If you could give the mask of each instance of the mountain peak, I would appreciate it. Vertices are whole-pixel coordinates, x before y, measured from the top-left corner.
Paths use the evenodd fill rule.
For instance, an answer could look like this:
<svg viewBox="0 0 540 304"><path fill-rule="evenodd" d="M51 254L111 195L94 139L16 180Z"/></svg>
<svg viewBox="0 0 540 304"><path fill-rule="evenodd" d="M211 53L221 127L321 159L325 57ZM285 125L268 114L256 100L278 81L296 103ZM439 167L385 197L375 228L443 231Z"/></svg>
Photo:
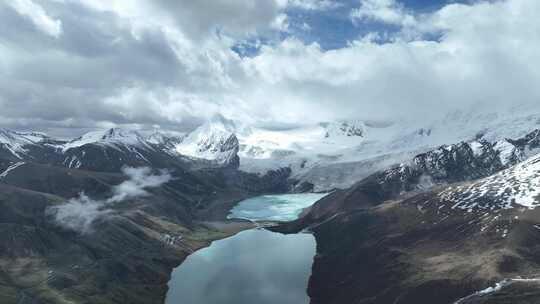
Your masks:
<svg viewBox="0 0 540 304"><path fill-rule="evenodd" d="M225 118L221 115L214 115L210 120L192 132L179 144L175 148L177 153L186 156L199 159L203 159L215 162L224 165L232 164L237 165L238 161L239 142L236 136L236 126L233 121Z"/></svg>
<svg viewBox="0 0 540 304"><path fill-rule="evenodd" d="M144 139L137 131L133 130L117 128L111 128L106 130L91 131L65 144L62 151L66 151L70 149L80 147L89 144L108 144L119 145L117 144L126 145L147 145Z"/></svg>
<svg viewBox="0 0 540 304"><path fill-rule="evenodd" d="M34 145L44 141L49 138L48 136L43 133L35 132L23 132L15 131L7 129L0 129L0 145L7 149L10 153L20 159L22 154L26 153L26 149L23 147L30 145Z"/></svg>

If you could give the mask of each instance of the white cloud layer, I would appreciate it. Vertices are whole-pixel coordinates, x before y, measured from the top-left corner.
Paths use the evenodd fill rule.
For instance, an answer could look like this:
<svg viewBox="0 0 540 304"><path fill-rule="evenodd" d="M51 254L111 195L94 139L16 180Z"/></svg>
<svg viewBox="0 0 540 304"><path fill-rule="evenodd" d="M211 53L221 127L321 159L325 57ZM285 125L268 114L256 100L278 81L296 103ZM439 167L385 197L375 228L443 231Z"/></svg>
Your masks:
<svg viewBox="0 0 540 304"><path fill-rule="evenodd" d="M343 4L335 0L283 0L286 2L286 6L296 8L307 10L325 10L334 9L343 6Z"/></svg>
<svg viewBox="0 0 540 304"><path fill-rule="evenodd" d="M405 10L404 6L395 0L361 0L360 7L352 10L351 17L354 20L359 19L360 21L365 20L372 20L395 25L404 26L413 26L417 24L416 18Z"/></svg>
<svg viewBox="0 0 540 304"><path fill-rule="evenodd" d="M352 41L342 48L325 51L317 44L305 44L292 33L285 40L274 39L286 29L288 7L316 10L330 1L285 0L222 0L216 1L118 0L106 1L84 0L45 1L39 2L46 12L62 25L62 34L53 42L35 33L0 5L0 75L5 80L0 82L0 122L3 126L45 128L84 128L114 124L140 126L157 125L171 129L192 127L216 113L255 124L296 124L338 119L365 118L393 119L404 116L413 119L432 117L481 102L489 105L489 109L509 106L522 102L539 102L540 58L540 2L533 0L510 0L447 5L431 13L416 14L396 0L363 0L351 14L357 23L375 21L395 25L402 30L385 40L377 39L385 33L375 32ZM241 57L230 49L237 43L262 36L272 41L251 57Z"/></svg>

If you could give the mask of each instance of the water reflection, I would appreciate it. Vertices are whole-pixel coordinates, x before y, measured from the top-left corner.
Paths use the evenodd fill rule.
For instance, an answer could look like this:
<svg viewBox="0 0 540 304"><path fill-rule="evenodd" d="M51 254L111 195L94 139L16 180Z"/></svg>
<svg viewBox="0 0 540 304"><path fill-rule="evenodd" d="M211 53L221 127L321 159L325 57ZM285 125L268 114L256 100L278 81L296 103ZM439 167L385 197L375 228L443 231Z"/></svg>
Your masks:
<svg viewBox="0 0 540 304"><path fill-rule="evenodd" d="M249 230L227 239L215 242L209 247L199 251L189 257L181 266L174 270L169 286L170 290L167 296L166 303L171 304L241 304L245 303L272 304L296 304L309 303L309 298L306 293L307 285L315 252L315 240L311 234L282 235L264 230Z"/></svg>

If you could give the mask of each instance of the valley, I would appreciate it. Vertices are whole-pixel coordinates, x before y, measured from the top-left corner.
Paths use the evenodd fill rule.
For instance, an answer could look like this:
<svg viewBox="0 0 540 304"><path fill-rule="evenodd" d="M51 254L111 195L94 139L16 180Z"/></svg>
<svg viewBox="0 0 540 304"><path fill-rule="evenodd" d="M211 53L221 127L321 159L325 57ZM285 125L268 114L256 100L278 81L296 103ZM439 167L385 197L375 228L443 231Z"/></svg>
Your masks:
<svg viewBox="0 0 540 304"><path fill-rule="evenodd" d="M438 146L438 141L428 141L433 131L416 135L429 137L403 149L382 148L394 144L399 137L390 137L370 148L365 139L374 125L352 128L350 123L333 129L328 124L318 125L329 134L314 132L313 142L341 136L359 153L354 158L327 157L310 165L314 158L304 152L269 154L260 159L245 155L247 140L224 118L212 118L205 127L186 135L152 133L148 136L133 130L114 129L93 132L72 140L52 139L43 134L4 130L0 148L1 226L3 238L0 252L2 300L9 303L159 303L166 298L173 269L181 269L187 259L204 255L206 251L251 234L254 228L274 224L260 232L260 240L269 245L275 232L287 234L309 231L316 242L316 253L303 262L313 266L309 281L293 292L309 297L309 303L455 303L481 303L489 298L504 299L519 290L528 290L527 295L534 298L534 280L540 269L535 245L540 225L537 219L537 154L540 149L539 131L523 127L510 129L516 137L505 137L508 132L470 130L463 140ZM257 162L275 165L262 172L246 170L245 166ZM353 186L329 187L326 182L341 179ZM496 284L506 280L513 282L498 289ZM305 163L304 168L296 167L297 160ZM337 178L332 167L338 168L341 177ZM230 248L245 248L241 243ZM340 154L345 150L335 149L334 153ZM362 174L348 174L356 170Z"/></svg>
<svg viewBox="0 0 540 304"><path fill-rule="evenodd" d="M172 278L168 285L169 289L165 303L210 303L214 302L227 303L246 303L250 302L267 303L288 303L292 304L309 303L309 298L306 292L316 245L312 235L305 233L284 235L263 229L274 225L279 221L295 220L304 208L311 205L323 195L304 194L260 196L241 201L229 214L229 219L244 219L254 223L256 228L242 232L232 237L215 242L211 246L189 256L185 262L173 271Z"/></svg>
<svg viewBox="0 0 540 304"><path fill-rule="evenodd" d="M540 0L0 0L0 304L533 304L540 304L540 68Z"/></svg>

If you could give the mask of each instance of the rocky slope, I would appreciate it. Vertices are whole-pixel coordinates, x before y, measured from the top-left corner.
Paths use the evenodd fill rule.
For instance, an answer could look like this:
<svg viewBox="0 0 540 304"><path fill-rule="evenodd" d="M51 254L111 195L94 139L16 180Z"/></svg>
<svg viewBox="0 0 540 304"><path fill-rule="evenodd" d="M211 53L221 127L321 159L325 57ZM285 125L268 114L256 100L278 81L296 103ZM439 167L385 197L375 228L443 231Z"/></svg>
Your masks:
<svg viewBox="0 0 540 304"><path fill-rule="evenodd" d="M26 163L13 170L3 178L0 187L0 203L2 211L0 218L1 235L0 252L2 303L152 303L165 296L167 279L171 269L193 250L215 238L223 237L228 234L196 222L193 210L200 201L210 202L214 200L211 193L231 199L239 199L244 195L240 189L233 191L202 182L203 178L184 172L172 172L173 179L162 187L150 190L147 195L127 200L110 207L107 217L96 217L91 233L75 231L54 220L46 211L55 206L65 206L82 190L93 199L110 196L115 186L125 181L126 177L116 173L99 173L30 163ZM175 240L182 236L182 242Z"/></svg>
<svg viewBox="0 0 540 304"><path fill-rule="evenodd" d="M531 244L537 244L540 234L536 227L538 223L538 210L498 209L491 213L452 209L452 205L440 201L437 191L412 196L408 198L385 202L375 207L335 214L324 222L311 228L316 236L318 253L314 263L309 289L309 293L313 303L453 303L511 278L535 278L540 270L539 247ZM474 295L461 303L474 302ZM532 303L515 300L505 303Z"/></svg>
<svg viewBox="0 0 540 304"><path fill-rule="evenodd" d="M535 208L540 201L538 193L539 156L535 154L539 131L534 131L519 139L492 143L485 141L449 145L418 155L408 162L368 177L349 189L336 191L315 204L297 221L281 226L277 230L287 232L310 229L317 239L317 253L309 286L309 294L313 303L533 303L539 299L538 288L534 285L540 272L540 247L535 245L540 239L539 211Z"/></svg>
<svg viewBox="0 0 540 304"><path fill-rule="evenodd" d="M5 131L0 148L0 277L0 303L34 303L159 303L164 299L171 270L196 249L207 245L213 240L228 236L251 226L247 223L224 221L228 211L239 200L262 193L286 192L290 189L289 179L290 171L280 170L259 176L238 171L230 164L201 162L183 156L171 150L180 141L172 136L147 138L134 131L113 129L102 132L93 132L71 141L56 141L40 135L32 137L26 133Z"/></svg>

